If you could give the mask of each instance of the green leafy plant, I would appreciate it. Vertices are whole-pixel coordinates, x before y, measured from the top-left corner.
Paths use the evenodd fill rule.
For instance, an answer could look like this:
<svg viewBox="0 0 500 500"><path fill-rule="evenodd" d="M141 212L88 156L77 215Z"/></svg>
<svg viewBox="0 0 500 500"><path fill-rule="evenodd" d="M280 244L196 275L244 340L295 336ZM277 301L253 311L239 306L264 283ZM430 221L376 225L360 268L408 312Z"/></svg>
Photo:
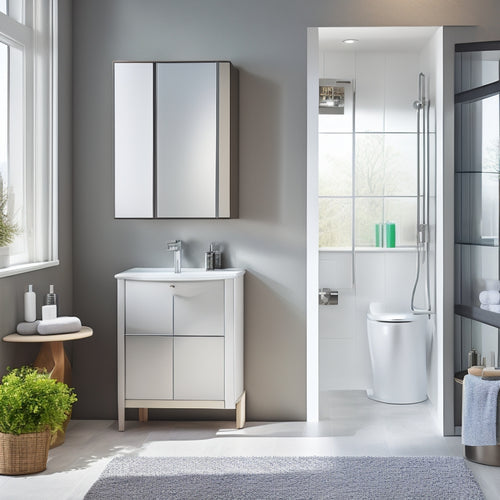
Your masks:
<svg viewBox="0 0 500 500"><path fill-rule="evenodd" d="M21 231L19 227L12 219L12 217L8 210L8 196L6 188L5 188L2 176L0 174L0 247L8 246L13 242L16 235L20 234Z"/></svg>
<svg viewBox="0 0 500 500"><path fill-rule="evenodd" d="M27 433L40 432L49 428L53 433L62 429L62 425L70 414L73 403L78 400L72 389L63 383L51 378L47 372L42 372L35 368L27 366L10 370L2 379L0 386L0 432L17 435Z"/></svg>

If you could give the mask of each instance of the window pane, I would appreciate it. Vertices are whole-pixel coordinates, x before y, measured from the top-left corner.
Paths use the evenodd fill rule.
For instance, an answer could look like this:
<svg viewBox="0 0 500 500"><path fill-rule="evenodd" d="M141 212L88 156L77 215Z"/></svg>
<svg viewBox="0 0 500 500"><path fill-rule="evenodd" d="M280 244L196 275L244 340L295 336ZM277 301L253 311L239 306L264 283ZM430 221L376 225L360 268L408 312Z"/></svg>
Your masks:
<svg viewBox="0 0 500 500"><path fill-rule="evenodd" d="M386 134L384 148L384 194L387 196L416 196L417 192L417 139L416 134Z"/></svg>
<svg viewBox="0 0 500 500"><path fill-rule="evenodd" d="M320 196L350 196L352 193L352 134L319 134L319 192Z"/></svg>
<svg viewBox="0 0 500 500"><path fill-rule="evenodd" d="M357 198L355 207L356 207L355 215L356 221L355 229L356 233L356 246L372 247L376 247L376 224L383 223L384 219L383 209L384 203L382 198Z"/></svg>
<svg viewBox="0 0 500 500"><path fill-rule="evenodd" d="M0 42L0 175L2 176L3 182L7 183L8 181L7 157L8 145L7 141L8 139L8 56L7 58L8 50L6 45Z"/></svg>
<svg viewBox="0 0 500 500"><path fill-rule="evenodd" d="M331 247L337 247L352 248L352 243L351 233L352 227L352 199L329 199L319 199L319 244L320 248Z"/></svg>
<svg viewBox="0 0 500 500"><path fill-rule="evenodd" d="M417 151L416 134L356 134L356 195L361 196L416 196L417 163L416 158Z"/></svg>
<svg viewBox="0 0 500 500"><path fill-rule="evenodd" d="M18 264L28 261L27 244L28 230L26 224L25 182L24 123L24 102L23 98L24 88L23 78L24 72L23 65L24 59L23 52L19 49L9 46L8 67L9 71L8 100L8 146L7 173L9 200L9 212L21 231L10 247L11 264Z"/></svg>
<svg viewBox="0 0 500 500"><path fill-rule="evenodd" d="M386 198L384 202L384 217L385 221L396 222L396 246L412 246L416 245L416 198Z"/></svg>
<svg viewBox="0 0 500 500"><path fill-rule="evenodd" d="M356 195L360 196L382 196L384 193L384 134L356 134L355 145L356 150L355 159L355 170Z"/></svg>
<svg viewBox="0 0 500 500"><path fill-rule="evenodd" d="M24 16L24 8L25 0L0 0L0 12L7 15L11 17L18 22L24 24L25 21Z"/></svg>

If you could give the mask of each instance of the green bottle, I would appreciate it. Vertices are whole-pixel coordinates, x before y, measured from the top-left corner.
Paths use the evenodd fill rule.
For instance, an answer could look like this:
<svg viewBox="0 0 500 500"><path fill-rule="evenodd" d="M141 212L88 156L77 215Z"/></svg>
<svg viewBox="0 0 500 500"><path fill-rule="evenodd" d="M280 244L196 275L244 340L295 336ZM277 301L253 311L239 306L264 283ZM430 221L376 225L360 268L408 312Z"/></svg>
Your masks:
<svg viewBox="0 0 500 500"><path fill-rule="evenodd" d="M375 246L378 247L383 247L383 232L384 224L382 223L376 223L375 226Z"/></svg>
<svg viewBox="0 0 500 500"><path fill-rule="evenodd" d="M388 248L394 248L396 245L396 224L393 222L386 222L385 225L385 246Z"/></svg>

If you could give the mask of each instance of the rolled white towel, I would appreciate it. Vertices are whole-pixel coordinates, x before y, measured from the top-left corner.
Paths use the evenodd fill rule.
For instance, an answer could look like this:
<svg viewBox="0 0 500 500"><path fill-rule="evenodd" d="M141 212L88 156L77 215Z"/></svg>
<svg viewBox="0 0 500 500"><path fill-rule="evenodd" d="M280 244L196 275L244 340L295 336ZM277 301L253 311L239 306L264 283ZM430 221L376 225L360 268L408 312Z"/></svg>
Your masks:
<svg viewBox="0 0 500 500"><path fill-rule="evenodd" d="M37 330L39 334L43 335L58 334L70 333L77 332L81 330L81 322L79 318L75 317L66 317L64 316L49 320L43 320L39 322Z"/></svg>
<svg viewBox="0 0 500 500"><path fill-rule="evenodd" d="M480 303L489 305L494 304L500 304L500 292L496 290L488 290L480 292L479 297Z"/></svg>
<svg viewBox="0 0 500 500"><path fill-rule="evenodd" d="M489 305L489 310L496 313L500 313L500 304L493 304Z"/></svg>
<svg viewBox="0 0 500 500"><path fill-rule="evenodd" d="M484 310L488 310L489 311L491 306L487 304L482 304L481 303L480 308Z"/></svg>
<svg viewBox="0 0 500 500"><path fill-rule="evenodd" d="M32 322L22 322L18 324L16 330L18 334L23 335L35 335L38 333L37 329L39 322L40 324L40 319L36 321Z"/></svg>

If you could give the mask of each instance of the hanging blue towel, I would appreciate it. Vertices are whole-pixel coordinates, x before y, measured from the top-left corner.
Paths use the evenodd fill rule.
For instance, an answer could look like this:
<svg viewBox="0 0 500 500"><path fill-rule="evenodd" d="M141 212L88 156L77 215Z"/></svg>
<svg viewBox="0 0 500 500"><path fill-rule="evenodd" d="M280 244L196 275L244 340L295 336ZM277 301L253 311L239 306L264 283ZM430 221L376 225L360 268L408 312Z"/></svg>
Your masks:
<svg viewBox="0 0 500 500"><path fill-rule="evenodd" d="M500 380L496 381L484 380L480 377L471 375L464 376L463 395L462 418L462 444L469 446L488 446L497 444L497 437L496 433L497 417L498 396L500 389Z"/></svg>

